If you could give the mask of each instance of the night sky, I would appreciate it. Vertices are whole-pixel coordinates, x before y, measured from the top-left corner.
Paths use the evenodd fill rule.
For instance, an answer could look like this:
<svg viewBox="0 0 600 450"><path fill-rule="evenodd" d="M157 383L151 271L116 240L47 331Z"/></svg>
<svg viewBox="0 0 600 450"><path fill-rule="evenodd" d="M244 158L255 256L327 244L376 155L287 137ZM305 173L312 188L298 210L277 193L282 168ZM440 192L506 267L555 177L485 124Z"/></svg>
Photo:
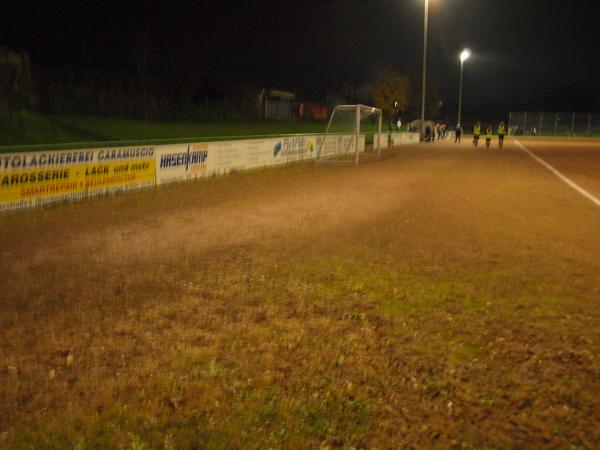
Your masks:
<svg viewBox="0 0 600 450"><path fill-rule="evenodd" d="M38 7L23 1L3 6L0 46L27 50L35 64L44 66L128 71L133 57L143 48L150 66L159 70L170 67L174 74L183 73L188 66L218 79L253 81L274 87L296 90L315 96L349 83L359 86L367 81L378 67L391 66L408 73L420 73L422 45L423 0L354 0L285 2L272 0L252 1L140 2L105 1L47 2ZM519 108L577 110L600 109L598 60L600 56L600 1L586 0L430 0L429 71L438 80L443 99L449 109L456 104L459 68L458 55L464 46L474 51L465 68L465 107L506 110Z"/></svg>

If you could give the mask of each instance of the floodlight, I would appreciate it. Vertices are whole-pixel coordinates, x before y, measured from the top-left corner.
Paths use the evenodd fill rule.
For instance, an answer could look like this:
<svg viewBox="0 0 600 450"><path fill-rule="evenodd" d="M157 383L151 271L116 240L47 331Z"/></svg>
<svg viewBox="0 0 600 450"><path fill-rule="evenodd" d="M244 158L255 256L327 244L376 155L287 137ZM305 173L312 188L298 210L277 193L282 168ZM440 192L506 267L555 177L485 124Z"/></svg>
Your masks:
<svg viewBox="0 0 600 450"><path fill-rule="evenodd" d="M461 62L463 62L467 60L471 55L471 51L468 49L466 49L461 52L460 57Z"/></svg>

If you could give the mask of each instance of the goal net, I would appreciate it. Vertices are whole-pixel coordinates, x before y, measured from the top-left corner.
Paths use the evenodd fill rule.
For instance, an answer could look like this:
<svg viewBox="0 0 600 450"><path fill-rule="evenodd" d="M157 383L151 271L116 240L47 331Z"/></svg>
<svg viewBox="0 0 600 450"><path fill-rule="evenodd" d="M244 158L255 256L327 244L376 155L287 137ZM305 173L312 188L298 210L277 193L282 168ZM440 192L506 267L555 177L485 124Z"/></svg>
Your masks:
<svg viewBox="0 0 600 450"><path fill-rule="evenodd" d="M382 136L382 113L380 109L358 104L358 105L337 105L331 115L325 134L320 140L316 157L316 163L342 163L358 165L362 161L369 159L380 159L382 146L387 146L387 136Z"/></svg>

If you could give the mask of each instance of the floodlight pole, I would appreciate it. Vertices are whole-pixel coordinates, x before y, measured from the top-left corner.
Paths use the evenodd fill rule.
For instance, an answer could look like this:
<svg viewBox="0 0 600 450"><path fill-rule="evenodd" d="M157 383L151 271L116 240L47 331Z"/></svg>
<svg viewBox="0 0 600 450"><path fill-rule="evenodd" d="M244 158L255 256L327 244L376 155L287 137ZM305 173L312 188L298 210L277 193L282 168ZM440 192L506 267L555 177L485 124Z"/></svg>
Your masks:
<svg viewBox="0 0 600 450"><path fill-rule="evenodd" d="M423 57L423 64L422 87L422 97L421 120L421 137L424 136L425 124L425 112L426 90L426 81L427 59L427 47L428 25L428 18L429 0L425 0L424 7L424 34Z"/></svg>
<svg viewBox="0 0 600 450"><path fill-rule="evenodd" d="M458 109L457 124L460 124L461 122L462 99L463 85L463 75L464 65L464 61L461 57L460 64L460 74L459 95L459 100Z"/></svg>
<svg viewBox="0 0 600 450"><path fill-rule="evenodd" d="M471 53L467 48L460 54L460 76L459 93L458 116L457 125L461 123L462 103L463 86L463 82L464 62L469 58Z"/></svg>

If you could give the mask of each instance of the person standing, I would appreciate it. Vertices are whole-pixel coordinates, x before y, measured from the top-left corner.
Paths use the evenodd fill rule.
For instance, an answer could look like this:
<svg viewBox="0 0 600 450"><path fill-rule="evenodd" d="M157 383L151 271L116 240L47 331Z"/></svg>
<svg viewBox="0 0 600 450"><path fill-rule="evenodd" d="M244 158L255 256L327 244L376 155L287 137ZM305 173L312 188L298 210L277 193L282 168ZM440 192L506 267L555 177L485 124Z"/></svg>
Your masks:
<svg viewBox="0 0 600 450"><path fill-rule="evenodd" d="M493 129L491 125L488 125L486 129L486 148L490 148L491 143L493 135Z"/></svg>
<svg viewBox="0 0 600 450"><path fill-rule="evenodd" d="M481 132L481 126L479 121L477 121L474 126L473 133L473 143L474 147L477 147L478 145L479 140Z"/></svg>
<svg viewBox="0 0 600 450"><path fill-rule="evenodd" d="M462 130L461 123L457 124L455 131L455 143L461 143L461 139L463 131Z"/></svg>
<svg viewBox="0 0 600 450"><path fill-rule="evenodd" d="M499 125L497 130L498 134L499 144L499 149L501 150L503 149L504 139L506 133L506 129L505 125L503 121L501 121Z"/></svg>
<svg viewBox="0 0 600 450"><path fill-rule="evenodd" d="M431 140L432 132L432 128L430 124L427 124L425 128L425 142L430 142Z"/></svg>

